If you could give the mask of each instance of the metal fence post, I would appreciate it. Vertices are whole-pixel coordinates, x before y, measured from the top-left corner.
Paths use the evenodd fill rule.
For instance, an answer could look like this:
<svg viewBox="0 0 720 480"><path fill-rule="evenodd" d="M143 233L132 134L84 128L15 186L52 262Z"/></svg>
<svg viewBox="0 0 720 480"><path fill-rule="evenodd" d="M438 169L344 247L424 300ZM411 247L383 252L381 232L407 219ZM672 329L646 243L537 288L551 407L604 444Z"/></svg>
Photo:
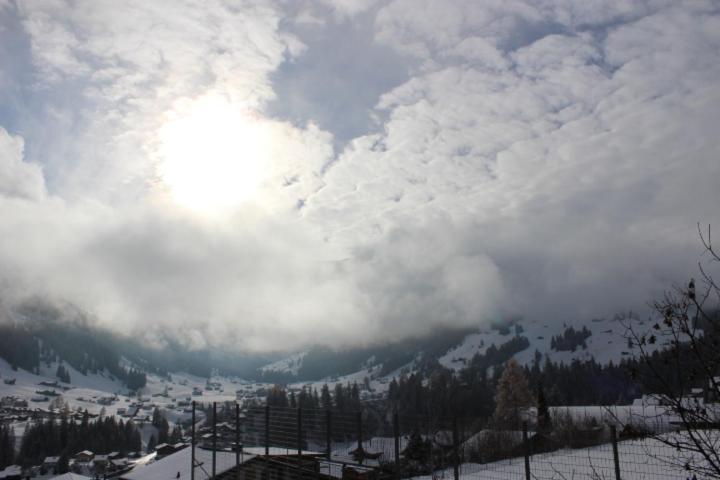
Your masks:
<svg viewBox="0 0 720 480"><path fill-rule="evenodd" d="M297 463L297 478L300 479L302 474L302 412L302 408L298 406L297 411L297 456L298 454Z"/></svg>
<svg viewBox="0 0 720 480"><path fill-rule="evenodd" d="M212 430L213 444L212 449L213 447L212 454L212 478L215 479L216 475L216 463L217 441L217 406L216 402L213 402L213 417Z"/></svg>
<svg viewBox="0 0 720 480"><path fill-rule="evenodd" d="M236 468L236 479L240 479L240 453L241 449L240 438L240 411L239 404L235 402L235 436Z"/></svg>
<svg viewBox="0 0 720 480"><path fill-rule="evenodd" d="M328 460L332 460L331 459L332 450L331 452L332 425L332 417L331 410L327 408L326 413L326 455Z"/></svg>
<svg viewBox="0 0 720 480"><path fill-rule="evenodd" d="M459 443L458 426L457 417L454 417L452 426L453 456L453 468L454 480L459 480Z"/></svg>
<svg viewBox="0 0 720 480"><path fill-rule="evenodd" d="M302 454L302 409L300 406L297 410L297 450L298 458L300 458Z"/></svg>
<svg viewBox="0 0 720 480"><path fill-rule="evenodd" d="M265 456L267 457L269 456L270 434L270 409L269 405L266 405L265 410Z"/></svg>
<svg viewBox="0 0 720 480"><path fill-rule="evenodd" d="M193 399L192 403L191 432L191 475L190 473L191 480L195 480L195 448L196 442L195 433L195 422L196 424L195 415L196 403Z"/></svg>
<svg viewBox="0 0 720 480"><path fill-rule="evenodd" d="M270 406L266 404L265 409L265 449L264 474L261 480L269 480L270 476L269 465L269 457L270 435Z"/></svg>
<svg viewBox="0 0 720 480"><path fill-rule="evenodd" d="M527 422L523 422L522 429L523 440L524 450L524 458L525 476L526 480L531 480L530 465L530 447L528 439L528 429Z"/></svg>
<svg viewBox="0 0 720 480"><path fill-rule="evenodd" d="M400 434L399 417L396 409L393 414L393 424L394 446L395 475L395 479L399 480L401 475L400 468L401 470L400 459Z"/></svg>
<svg viewBox="0 0 720 480"><path fill-rule="evenodd" d="M362 444L362 414L359 410L356 414L357 434L358 438L357 443L358 447L358 454L360 459L359 462L362 465L364 458L364 452Z"/></svg>
<svg viewBox="0 0 720 480"><path fill-rule="evenodd" d="M621 480L620 471L619 458L617 440L617 435L616 428L613 424L610 428L612 445L614 465L615 475L615 480Z"/></svg>

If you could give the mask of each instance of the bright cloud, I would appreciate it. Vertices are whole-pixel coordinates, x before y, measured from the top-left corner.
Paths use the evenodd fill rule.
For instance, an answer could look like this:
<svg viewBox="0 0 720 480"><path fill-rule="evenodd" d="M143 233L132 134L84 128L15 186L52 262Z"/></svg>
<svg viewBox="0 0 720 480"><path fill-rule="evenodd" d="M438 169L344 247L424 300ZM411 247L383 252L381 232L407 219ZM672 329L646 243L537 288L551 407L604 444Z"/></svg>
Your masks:
<svg viewBox="0 0 720 480"><path fill-rule="evenodd" d="M692 274L698 256L695 222L719 223L720 138L716 132L720 114L720 14L713 2L520 2L329 1L296 3L250 0L242 2L10 2L0 8L1 38L14 38L16 68L0 65L0 79L23 99L0 105L0 275L8 298L39 294L76 303L119 332L138 332L151 323L192 345L223 344L258 350L291 349L312 343L347 344L405 337L441 325L475 325L500 315L524 315L558 322L642 307L663 288ZM315 51L345 42L343 55ZM342 145L337 141L365 125L368 130Z"/></svg>

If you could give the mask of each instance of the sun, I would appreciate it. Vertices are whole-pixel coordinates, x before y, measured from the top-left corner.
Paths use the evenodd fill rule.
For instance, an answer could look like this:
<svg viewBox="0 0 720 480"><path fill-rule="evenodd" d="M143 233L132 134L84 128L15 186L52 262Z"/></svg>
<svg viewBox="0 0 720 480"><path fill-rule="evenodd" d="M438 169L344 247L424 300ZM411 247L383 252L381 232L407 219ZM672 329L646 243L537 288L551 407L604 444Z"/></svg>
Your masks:
<svg viewBox="0 0 720 480"><path fill-rule="evenodd" d="M236 207L252 198L257 192L265 176L269 161L271 144L269 130L263 121L245 110L234 105L225 97L218 95L207 95L194 100L181 102L169 113L158 133L159 176L166 189L176 203L188 208L207 212L220 211Z"/></svg>

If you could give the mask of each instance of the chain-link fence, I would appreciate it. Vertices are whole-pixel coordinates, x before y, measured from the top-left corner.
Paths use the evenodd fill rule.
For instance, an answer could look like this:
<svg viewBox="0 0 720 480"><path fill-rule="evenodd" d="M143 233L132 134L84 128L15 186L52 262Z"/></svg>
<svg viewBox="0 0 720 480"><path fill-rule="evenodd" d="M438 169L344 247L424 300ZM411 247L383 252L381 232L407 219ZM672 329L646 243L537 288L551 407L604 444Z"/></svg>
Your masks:
<svg viewBox="0 0 720 480"><path fill-rule="evenodd" d="M549 420L539 425L536 419L517 418L502 422L483 419L455 419L382 413L381 409L363 409L362 413L311 409L264 407L241 408L235 404L204 406L207 420L193 427L191 461L193 465L191 479L232 478L247 480L321 479L363 480L413 478L420 480L543 479L605 479L609 480L680 479L693 478L684 468L678 452L664 442L662 436L651 435L637 424L621 428L608 417L555 411Z"/></svg>

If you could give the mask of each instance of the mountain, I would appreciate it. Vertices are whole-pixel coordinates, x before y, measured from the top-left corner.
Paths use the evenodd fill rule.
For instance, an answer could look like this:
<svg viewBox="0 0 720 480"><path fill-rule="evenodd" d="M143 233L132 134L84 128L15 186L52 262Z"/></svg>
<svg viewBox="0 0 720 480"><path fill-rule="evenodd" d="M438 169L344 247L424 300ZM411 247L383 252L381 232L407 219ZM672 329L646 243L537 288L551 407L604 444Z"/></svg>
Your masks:
<svg viewBox="0 0 720 480"><path fill-rule="evenodd" d="M97 327L86 314L70 305L59 306L34 298L11 309L0 310L0 357L13 365L35 373L41 362L63 361L81 373L103 371L126 382L129 372L133 370L165 376L176 371L207 378L214 372L265 383L358 382L375 381L379 391L392 378L404 373L420 373L425 376L440 367L458 372L479 357L481 362L489 368L499 365L512 358L525 365L547 357L551 362L568 364L574 360L594 360L601 364L618 361L631 355L625 335L625 321L642 322L634 313L618 315L611 319L599 318L573 324L556 325L531 319L500 320L474 328L441 328L426 335L378 345L339 349L319 346L284 355L235 352L216 349L189 350L175 340L170 332L160 340L161 348L151 348L137 338L117 335Z"/></svg>
<svg viewBox="0 0 720 480"><path fill-rule="evenodd" d="M135 371L166 376L171 372L184 372L206 378L215 370L238 376L253 377L258 368L275 357L264 355L254 355L210 349L202 350L190 350L177 342L170 334L158 340L162 347L154 348L143 343L141 339L112 333L95 325L85 313L70 305L57 305L34 297L14 307L0 309L0 357L14 367L19 367L31 372L37 372L42 363L64 362L82 374L104 372L127 382L129 372Z"/></svg>
<svg viewBox="0 0 720 480"><path fill-rule="evenodd" d="M426 373L438 365L457 372L469 365L475 356L483 357L483 362L491 367L513 358L523 365L528 365L540 358L557 363L569 364L575 360L584 361L593 360L601 364L616 363L631 356L626 333L626 321L644 323L637 315L631 312L609 318L597 318L574 324L554 325L533 320L515 319L499 321L477 328L453 329L438 329L425 336L377 346L340 350L318 347L289 355L281 359L265 365L259 369L259 378L267 382L292 383L314 381L343 382L352 379L388 379L401 373Z"/></svg>

